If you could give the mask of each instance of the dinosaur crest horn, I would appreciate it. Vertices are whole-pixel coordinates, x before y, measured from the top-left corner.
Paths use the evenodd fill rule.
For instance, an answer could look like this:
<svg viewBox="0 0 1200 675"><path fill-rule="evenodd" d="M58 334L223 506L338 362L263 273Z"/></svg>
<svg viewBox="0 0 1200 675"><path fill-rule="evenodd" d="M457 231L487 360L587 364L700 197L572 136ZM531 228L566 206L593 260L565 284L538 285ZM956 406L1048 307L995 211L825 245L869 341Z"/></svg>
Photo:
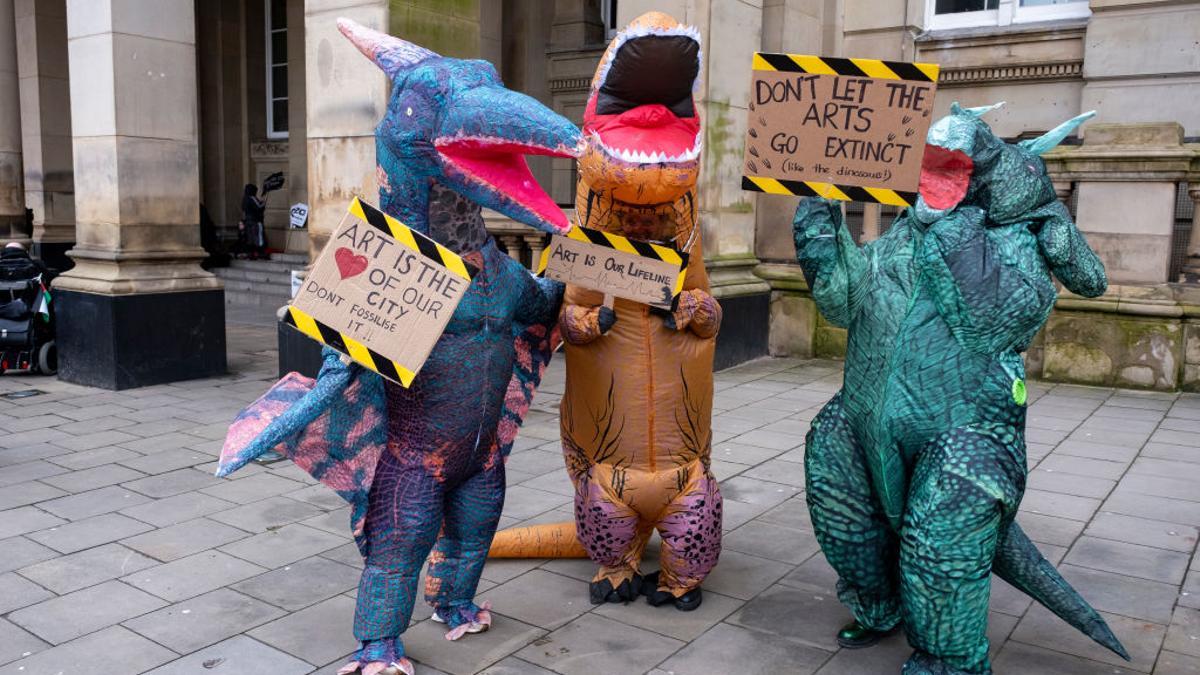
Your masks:
<svg viewBox="0 0 1200 675"><path fill-rule="evenodd" d="M1039 137L1020 141L1019 145L1036 155L1044 154L1058 145L1080 125L1095 115L1097 111L1089 111L1066 121Z"/></svg>
<svg viewBox="0 0 1200 675"><path fill-rule="evenodd" d="M370 59L386 73L389 78L394 78L401 70L414 66L427 59L438 56L435 52L401 39L366 27L350 19L338 18L337 24L339 31L357 47L366 57Z"/></svg>
<svg viewBox="0 0 1200 675"><path fill-rule="evenodd" d="M968 114L978 118L1005 105L1004 100L991 105L964 108L956 102L951 104L951 114Z"/></svg>

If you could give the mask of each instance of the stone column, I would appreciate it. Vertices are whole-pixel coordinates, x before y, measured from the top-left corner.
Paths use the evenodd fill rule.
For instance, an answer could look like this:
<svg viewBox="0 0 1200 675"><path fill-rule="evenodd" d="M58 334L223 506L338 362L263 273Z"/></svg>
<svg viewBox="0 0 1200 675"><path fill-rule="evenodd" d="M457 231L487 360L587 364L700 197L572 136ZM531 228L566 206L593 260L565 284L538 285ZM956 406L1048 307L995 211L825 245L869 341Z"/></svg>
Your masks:
<svg viewBox="0 0 1200 675"><path fill-rule="evenodd" d="M862 230L860 240L860 244L869 242L879 238L880 234L881 220L881 204L864 204Z"/></svg>
<svg viewBox="0 0 1200 675"><path fill-rule="evenodd" d="M1188 185L1188 196L1192 200L1194 209L1189 242L1187 250L1188 256L1183 267L1181 281L1187 283L1200 283L1200 177L1195 177Z"/></svg>
<svg viewBox="0 0 1200 675"><path fill-rule="evenodd" d="M109 0L68 0L67 14L77 226L76 246L69 252L77 266L55 281L61 378L74 383L118 389L221 374L226 368L223 293L220 282L197 264L205 256L199 245L196 62L193 0L162 0L152 3L132 3Z"/></svg>
<svg viewBox="0 0 1200 675"><path fill-rule="evenodd" d="M24 208L21 126L14 8L12 2L0 2L0 240L16 239L29 244L28 233L23 232Z"/></svg>
<svg viewBox="0 0 1200 675"><path fill-rule="evenodd" d="M20 106L24 161L25 205L32 211L34 250L47 264L60 269L67 269L73 264L66 254L75 241L74 174L72 150L71 110L65 0L15 0L18 39L17 52L21 89Z"/></svg>

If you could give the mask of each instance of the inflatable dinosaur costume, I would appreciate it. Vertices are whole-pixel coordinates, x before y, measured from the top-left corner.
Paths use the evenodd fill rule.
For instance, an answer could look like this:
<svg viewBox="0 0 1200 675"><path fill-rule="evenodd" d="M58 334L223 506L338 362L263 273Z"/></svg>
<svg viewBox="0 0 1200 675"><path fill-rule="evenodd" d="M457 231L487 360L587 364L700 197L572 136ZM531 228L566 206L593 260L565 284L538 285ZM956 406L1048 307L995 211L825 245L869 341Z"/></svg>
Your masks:
<svg viewBox="0 0 1200 675"><path fill-rule="evenodd" d="M498 249L482 225L481 204L548 232L565 232L568 220L531 176L522 154L576 156L580 133L570 122L526 96L505 89L489 63L445 58L415 45L341 19L339 29L391 79L389 110L375 131L382 209L461 255L479 271L411 388L403 389L356 365L347 366L329 349L316 382L292 373L240 415L230 428L218 475L226 475L268 449L277 448L351 503L354 533L365 559L353 628L362 648L340 673L414 672L399 638L410 622L421 567L428 556L426 599L435 609L435 619L448 624L448 640L487 629L491 621L489 610L472 602L505 496L504 461L552 350L562 285L540 281Z"/></svg>
<svg viewBox="0 0 1200 675"><path fill-rule="evenodd" d="M798 258L820 311L831 323L849 328L844 386L815 418L806 443L807 502L823 553L839 575L838 594L856 619L837 636L845 647L869 646L883 633L902 625L915 651L902 670L907 674L990 673L986 632L991 573L998 575L1110 650L1129 658L1104 621L1039 553L1014 520L1026 481L1024 351L1051 311L1057 295L1051 274L1073 292L1090 298L1104 293L1107 283L1103 267L1058 200L1039 154L1051 149L1091 114L1080 116L1037 139L1007 145L979 119L990 108L962 109L955 103L950 114L930 127L917 205L901 214L883 237L859 248L843 225L839 205L816 198L800 202L793 225Z"/></svg>
<svg viewBox="0 0 1200 675"><path fill-rule="evenodd" d="M722 310L709 291L695 210L695 186L699 170L700 126L692 96L700 65L699 34L664 14L653 12L639 17L613 39L596 71L584 116L585 149L581 158L576 210L581 225L641 240L668 242L690 254L684 285L673 312L657 312L645 305L618 299L613 309L604 308L601 294L568 285L560 320L566 347L567 383L561 406L562 443L568 471L574 484L577 539L600 569L589 589L592 603L629 601L644 590L638 564L653 529L662 535L661 572L647 577L644 591L652 604L674 602L679 609L694 609L701 601L699 585L715 564L720 550L722 500L710 469L713 348ZM533 556L564 552L539 547L538 542L571 542L558 524L500 532L492 555Z"/></svg>

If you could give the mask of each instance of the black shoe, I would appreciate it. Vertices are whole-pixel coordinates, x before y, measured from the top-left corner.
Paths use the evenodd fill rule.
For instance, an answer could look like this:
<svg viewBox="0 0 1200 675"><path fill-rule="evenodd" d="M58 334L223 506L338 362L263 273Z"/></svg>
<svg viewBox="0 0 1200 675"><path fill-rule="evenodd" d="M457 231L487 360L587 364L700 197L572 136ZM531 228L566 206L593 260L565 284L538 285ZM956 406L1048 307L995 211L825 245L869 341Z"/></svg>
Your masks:
<svg viewBox="0 0 1200 675"><path fill-rule="evenodd" d="M658 589L659 572L656 571L642 578L642 594L646 596L648 604L656 607L672 602L678 611L692 611L698 608L702 602L702 590L698 587L692 589L677 598L673 594Z"/></svg>
<svg viewBox="0 0 1200 675"><path fill-rule="evenodd" d="M859 649L874 646L883 638L895 632L898 626L886 631L878 631L862 626L856 620L845 626L837 633L836 640L841 647L848 649Z"/></svg>
<svg viewBox="0 0 1200 675"><path fill-rule="evenodd" d="M627 603L636 599L642 584L642 579L639 575L635 575L630 579L623 581L618 587L614 588L608 579L589 583L589 599L591 604L596 605L607 603Z"/></svg>

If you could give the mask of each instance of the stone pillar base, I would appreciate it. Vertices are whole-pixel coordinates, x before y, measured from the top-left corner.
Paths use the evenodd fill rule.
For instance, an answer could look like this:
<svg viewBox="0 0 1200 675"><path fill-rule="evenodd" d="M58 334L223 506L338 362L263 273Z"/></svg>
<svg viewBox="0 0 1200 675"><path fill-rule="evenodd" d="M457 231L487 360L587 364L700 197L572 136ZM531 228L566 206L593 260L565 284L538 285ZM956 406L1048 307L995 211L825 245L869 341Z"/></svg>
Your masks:
<svg viewBox="0 0 1200 675"><path fill-rule="evenodd" d="M282 322L277 322L278 368L278 376L282 377L290 372L298 372L303 375L315 378L319 372L322 362L321 352L322 345L289 325Z"/></svg>
<svg viewBox="0 0 1200 675"><path fill-rule="evenodd" d="M226 349L223 290L218 288L183 292L124 295L109 295L60 290L54 293L60 379L71 383L117 390L226 374Z"/></svg>

